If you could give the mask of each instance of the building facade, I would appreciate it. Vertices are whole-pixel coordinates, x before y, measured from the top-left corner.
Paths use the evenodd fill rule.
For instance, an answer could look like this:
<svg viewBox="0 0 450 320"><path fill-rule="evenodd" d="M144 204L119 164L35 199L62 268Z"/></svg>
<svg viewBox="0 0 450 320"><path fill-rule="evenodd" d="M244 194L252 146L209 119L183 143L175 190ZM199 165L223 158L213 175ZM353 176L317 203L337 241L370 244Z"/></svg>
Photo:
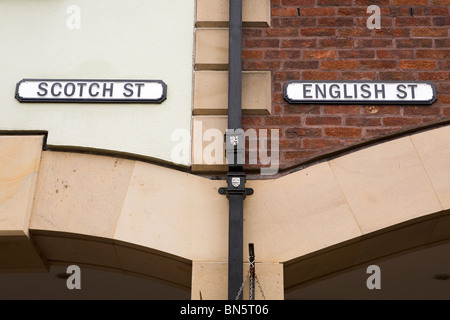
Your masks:
<svg viewBox="0 0 450 320"><path fill-rule="evenodd" d="M54 298L132 297L154 299L223 300L232 297L274 300L363 298L372 299L449 299L450 260L448 253L450 234L450 174L447 168L450 157L450 0L241 0L240 63L231 55L235 26L229 22L234 11L227 0L109 1L42 2L9 0L0 2L1 67L0 111L0 298L5 299L45 297ZM244 180L230 180L230 160L227 156L230 103L233 98L231 66L241 67L241 132L234 140L243 155L242 168L248 193L243 197L241 291L229 292L231 194L223 194L241 186ZM69 265L81 269L82 289L69 289L62 280ZM119 289L119 285L146 289L139 293ZM100 283L109 289L104 292L95 291ZM249 260L251 243L256 260Z"/></svg>

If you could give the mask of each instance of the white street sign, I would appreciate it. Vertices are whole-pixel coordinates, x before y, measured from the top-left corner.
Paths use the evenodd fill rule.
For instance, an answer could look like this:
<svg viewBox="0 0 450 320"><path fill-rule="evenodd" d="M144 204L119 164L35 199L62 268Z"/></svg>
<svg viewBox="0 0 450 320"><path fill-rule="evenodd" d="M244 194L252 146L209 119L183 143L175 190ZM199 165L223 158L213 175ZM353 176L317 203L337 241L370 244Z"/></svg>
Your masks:
<svg viewBox="0 0 450 320"><path fill-rule="evenodd" d="M23 79L17 83L16 90L16 98L21 102L71 102L86 103L98 102L109 103L113 102L122 103L161 103L166 99L167 87L163 81L159 80L75 80L66 79L64 80L44 79Z"/></svg>
<svg viewBox="0 0 450 320"><path fill-rule="evenodd" d="M284 99L290 103L314 103L355 104L432 104L436 98L436 89L433 84L426 82L399 82L355 81L344 82L340 81L288 81L284 87Z"/></svg>

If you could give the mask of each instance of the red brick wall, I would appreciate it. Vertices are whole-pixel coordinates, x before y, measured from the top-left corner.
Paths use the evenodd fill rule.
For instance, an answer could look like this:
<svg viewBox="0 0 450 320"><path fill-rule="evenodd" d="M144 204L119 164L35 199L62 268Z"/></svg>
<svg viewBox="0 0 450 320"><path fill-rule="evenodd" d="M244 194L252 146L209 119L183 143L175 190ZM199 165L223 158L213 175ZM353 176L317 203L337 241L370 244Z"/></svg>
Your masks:
<svg viewBox="0 0 450 320"><path fill-rule="evenodd" d="M272 101L273 114L266 116L243 116L243 128L269 128L280 129L280 169L286 169L300 164L312 158L375 138L450 119L450 0L272 0L272 24L270 28L243 28L243 70L271 70L273 86ZM283 98L283 86L289 80L398 80L431 81L437 86L438 100L432 106L370 105L290 105ZM366 12L369 5L378 5L381 10L381 29L368 29L366 20L372 15Z"/></svg>

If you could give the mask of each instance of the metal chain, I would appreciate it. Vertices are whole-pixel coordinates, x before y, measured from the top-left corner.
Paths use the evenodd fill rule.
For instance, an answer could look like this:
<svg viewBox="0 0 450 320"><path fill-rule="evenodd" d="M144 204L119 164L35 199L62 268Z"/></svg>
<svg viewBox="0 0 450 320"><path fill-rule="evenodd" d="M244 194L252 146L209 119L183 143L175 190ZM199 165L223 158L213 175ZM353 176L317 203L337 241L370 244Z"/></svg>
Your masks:
<svg viewBox="0 0 450 320"><path fill-rule="evenodd" d="M263 300L266 300L264 293L262 289L262 286L260 285L258 277L257 277L255 273L255 277L256 283L257 283L263 298Z"/></svg>
<svg viewBox="0 0 450 320"><path fill-rule="evenodd" d="M249 300L253 300L253 294L252 290L250 290L249 299ZM253 286L253 279L254 278L250 277L250 288L254 287Z"/></svg>
<svg viewBox="0 0 450 320"><path fill-rule="evenodd" d="M245 277L239 290L235 300L238 300L243 290L244 286L246 282L250 277L250 269L247 273L246 277ZM264 300L266 299L261 285L257 276L255 272L255 280L258 285L259 289ZM250 267L254 267L254 263L252 264L249 259L249 261ZM253 296L251 292L250 295L250 300L252 300ZM251 278L250 283L250 287L252 286L252 282L253 280Z"/></svg>
<svg viewBox="0 0 450 320"><path fill-rule="evenodd" d="M253 267L253 272L255 267L255 262L250 260L250 256L248 260L249 264L249 274L250 276L250 271ZM252 288L254 284L253 283L253 277L250 277L250 288ZM249 299L252 300L253 300L253 294L252 290L250 290Z"/></svg>
<svg viewBox="0 0 450 320"><path fill-rule="evenodd" d="M248 280L249 276L249 272L248 272L244 280L243 281L241 286L239 290L235 300L238 300L241 294L246 281Z"/></svg>

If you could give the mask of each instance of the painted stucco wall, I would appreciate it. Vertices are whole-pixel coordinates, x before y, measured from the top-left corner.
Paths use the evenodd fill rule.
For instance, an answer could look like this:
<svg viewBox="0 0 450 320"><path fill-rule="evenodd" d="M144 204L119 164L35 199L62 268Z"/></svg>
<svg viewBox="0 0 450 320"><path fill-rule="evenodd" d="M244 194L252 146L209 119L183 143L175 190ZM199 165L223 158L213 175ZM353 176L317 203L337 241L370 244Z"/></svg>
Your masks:
<svg viewBox="0 0 450 320"><path fill-rule="evenodd" d="M192 105L192 71L195 0L140 1L136 0L122 1L114 0L44 1L6 0L0 2L0 38L2 42L0 53L0 130L48 130L48 145L95 148L142 155L171 162L171 150L180 142L171 140L172 133L178 129L190 133ZM167 99L160 104L24 103L20 103L14 97L17 82L25 78L52 79L120 79L163 80L167 85ZM190 143L186 143L183 154L176 161L190 164Z"/></svg>

